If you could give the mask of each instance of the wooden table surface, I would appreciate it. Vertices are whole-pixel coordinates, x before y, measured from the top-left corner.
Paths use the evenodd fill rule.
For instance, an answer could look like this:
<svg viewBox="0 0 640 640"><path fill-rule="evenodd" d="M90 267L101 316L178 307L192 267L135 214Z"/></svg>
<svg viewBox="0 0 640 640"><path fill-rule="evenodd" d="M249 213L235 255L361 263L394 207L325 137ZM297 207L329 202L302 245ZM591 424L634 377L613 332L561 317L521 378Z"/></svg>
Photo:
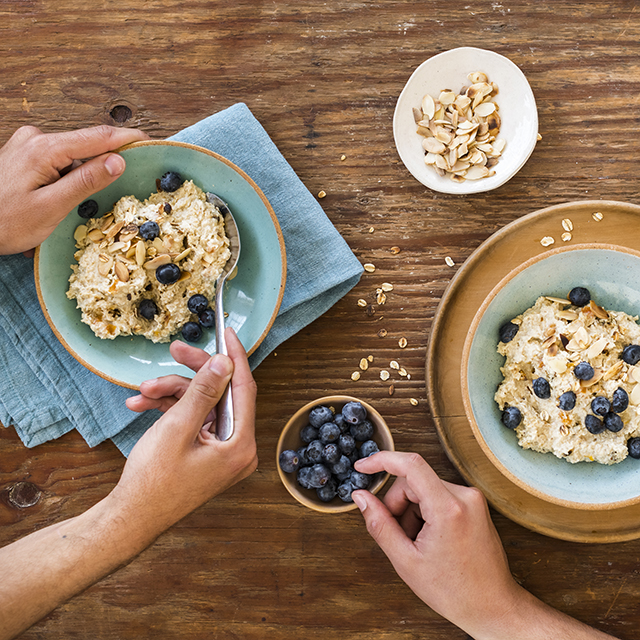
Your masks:
<svg viewBox="0 0 640 640"><path fill-rule="evenodd" d="M274 454L280 429L297 408L320 395L353 393L375 405L391 425L398 450L419 451L444 479L461 481L439 444L425 393L425 351L435 310L452 275L476 247L502 226L533 210L570 200L609 199L638 203L640 60L640 8L634 2L552 2L455 0L403 1L226 0L85 2L78 0L3 0L0 4L0 142L25 123L53 132L123 119L160 139L239 101L245 101L313 195L324 189L323 208L360 260L377 267L327 313L278 348L254 373L259 386L257 432L260 463L257 473L181 521L130 564L65 604L24 634L23 639L233 638L246 639L324 638L385 640L393 638L463 639L467 635L428 609L402 582L367 533L359 513L328 517L308 510L291 500L278 479ZM443 195L429 190L412 178L395 153L391 121L396 99L413 69L433 54L462 45L489 48L507 56L525 72L537 100L542 138L527 164L510 182L495 191L468 197ZM515 576L524 586L549 604L622 639L637 638L640 541L603 545L566 542L537 534L493 513ZM0 545L82 511L107 494L119 477L125 460L110 442L90 449L77 434L27 450L11 429L0 429ZM411 373L411 380L397 380L392 398L377 372L393 358ZM374 305L373 316L356 304L359 297L374 302L376 286L385 281L395 285L384 306ZM362 356L374 355L374 366L356 383L349 378ZM42 493L35 506L28 505L32 484ZM404 350L397 345L403 335L409 343Z"/></svg>

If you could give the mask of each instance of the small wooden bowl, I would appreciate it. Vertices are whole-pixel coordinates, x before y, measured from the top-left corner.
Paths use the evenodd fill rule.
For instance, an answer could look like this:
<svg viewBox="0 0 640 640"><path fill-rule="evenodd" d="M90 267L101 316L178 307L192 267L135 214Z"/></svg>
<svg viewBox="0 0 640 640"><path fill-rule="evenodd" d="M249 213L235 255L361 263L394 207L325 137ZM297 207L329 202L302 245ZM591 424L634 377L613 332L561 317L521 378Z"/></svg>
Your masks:
<svg viewBox="0 0 640 640"><path fill-rule="evenodd" d="M279 458L281 452L289 449L296 450L305 444L300 437L300 430L308 424L308 416L311 409L319 405L325 405L331 407L336 413L341 411L344 405L349 402L360 402L365 408L367 412L367 417L373 424L375 428L373 438L381 450L394 451L394 441L390 430L382 416L369 404L357 398L348 396L326 396L313 401L300 408L289 420L283 429L277 444L276 459L276 465L281 481L289 493L299 502L309 508L324 513L339 513L358 509L354 502L346 503L337 497L329 502L323 502L316 496L316 491L302 488L297 482L296 473L284 473L280 467ZM372 494L376 494L383 486L389 477L389 473L379 473L369 489Z"/></svg>

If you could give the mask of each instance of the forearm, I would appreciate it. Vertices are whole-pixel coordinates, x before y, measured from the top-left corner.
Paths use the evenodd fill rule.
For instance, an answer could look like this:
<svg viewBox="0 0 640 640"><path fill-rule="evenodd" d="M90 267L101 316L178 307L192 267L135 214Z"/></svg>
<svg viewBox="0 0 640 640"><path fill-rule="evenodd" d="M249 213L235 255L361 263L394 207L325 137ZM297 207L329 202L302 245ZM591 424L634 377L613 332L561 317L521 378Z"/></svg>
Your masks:
<svg viewBox="0 0 640 640"><path fill-rule="evenodd" d="M127 562L149 545L160 532L149 522L122 522L127 516L116 505L112 497L108 496L86 512L78 516L43 529L0 549L0 640L14 637L60 604Z"/></svg>
<svg viewBox="0 0 640 640"><path fill-rule="evenodd" d="M490 619L478 622L470 621L462 627L477 640L556 640L560 638L564 640L613 640L614 637L594 629L559 611L543 603L527 591L519 587L519 594L513 606L499 619Z"/></svg>

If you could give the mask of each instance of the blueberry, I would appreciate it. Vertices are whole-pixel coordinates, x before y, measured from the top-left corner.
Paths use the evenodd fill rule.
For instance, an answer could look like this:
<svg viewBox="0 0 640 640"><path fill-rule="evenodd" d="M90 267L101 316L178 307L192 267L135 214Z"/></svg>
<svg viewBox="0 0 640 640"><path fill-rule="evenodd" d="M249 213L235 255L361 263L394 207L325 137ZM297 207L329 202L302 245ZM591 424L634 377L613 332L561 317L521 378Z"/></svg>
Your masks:
<svg viewBox="0 0 640 640"><path fill-rule="evenodd" d="M338 441L338 445L340 449L343 454L348 455L354 451L356 446L355 440L352 435L348 434L341 434Z"/></svg>
<svg viewBox="0 0 640 640"><path fill-rule="evenodd" d="M333 465L339 461L342 454L341 453L338 447L335 443L330 443L325 445L322 455L323 461L330 465Z"/></svg>
<svg viewBox="0 0 640 640"><path fill-rule="evenodd" d="M336 480L332 477L325 485L317 489L316 492L319 499L323 502L329 502L336 497L337 493L337 488L338 484Z"/></svg>
<svg viewBox="0 0 640 640"><path fill-rule="evenodd" d="M179 268L176 264L170 263L163 265L159 266L156 270L156 278L159 283L166 285L174 283L180 278L181 272Z"/></svg>
<svg viewBox="0 0 640 640"><path fill-rule="evenodd" d="M315 427L318 428L324 424L333 420L333 414L330 408L323 405L319 405L313 408L312 408L309 414L309 423Z"/></svg>
<svg viewBox="0 0 640 640"><path fill-rule="evenodd" d="M512 322L508 322L499 327L499 340L504 343L508 343L514 338L517 333L519 329L519 325Z"/></svg>
<svg viewBox="0 0 640 640"><path fill-rule="evenodd" d="M604 430L605 426L602 420L594 415L588 414L585 418L585 426L588 431L593 434L599 434Z"/></svg>
<svg viewBox="0 0 640 640"><path fill-rule="evenodd" d="M138 310L140 315L144 318L151 321L158 312L158 309L154 301L149 299L144 299L140 302Z"/></svg>
<svg viewBox="0 0 640 640"><path fill-rule="evenodd" d="M629 397L627 393L623 388L619 387L614 392L612 397L611 410L616 413L620 413L626 410L629 404Z"/></svg>
<svg viewBox="0 0 640 640"><path fill-rule="evenodd" d="M203 311L208 308L209 302L205 296L201 294L194 294L188 299L187 306L190 312L197 314L199 314Z"/></svg>
<svg viewBox="0 0 640 640"><path fill-rule="evenodd" d="M520 411L517 407L510 406L506 406L502 413L501 419L503 424L508 428L515 430L520 423L522 419L522 415Z"/></svg>
<svg viewBox="0 0 640 640"><path fill-rule="evenodd" d="M164 203L163 208L163 209L166 214L170 214L172 211L172 207L170 203Z"/></svg>
<svg viewBox="0 0 640 640"><path fill-rule="evenodd" d="M309 466L310 466L310 461L307 459L306 454L306 448L307 447L303 446L299 448L298 449L296 453L298 454L300 467Z"/></svg>
<svg viewBox="0 0 640 640"><path fill-rule="evenodd" d="M211 328L215 326L215 312L210 309L206 309L199 314L200 324L206 328Z"/></svg>
<svg viewBox="0 0 640 640"><path fill-rule="evenodd" d="M338 413L334 415L333 420L334 423L337 424L343 434L348 432L350 426L344 419L342 413Z"/></svg>
<svg viewBox="0 0 640 640"><path fill-rule="evenodd" d="M307 425L301 430L300 435L302 441L308 444L314 440L318 439L318 429L311 425Z"/></svg>
<svg viewBox="0 0 640 640"><path fill-rule="evenodd" d="M367 440L361 445L360 450L360 457L365 458L370 456L380 451L377 444L374 440Z"/></svg>
<svg viewBox="0 0 640 640"><path fill-rule="evenodd" d="M355 489L366 489L370 486L371 479L370 475L359 472L354 470L350 475L350 481Z"/></svg>
<svg viewBox="0 0 640 640"><path fill-rule="evenodd" d="M139 231L140 236L145 240L153 240L160 235L160 230L158 224L154 221L146 221L140 226Z"/></svg>
<svg viewBox="0 0 640 640"><path fill-rule="evenodd" d="M611 408L611 404L608 399L603 396L596 396L591 403L591 408L594 414L601 416L606 416L609 412Z"/></svg>
<svg viewBox="0 0 640 640"><path fill-rule="evenodd" d="M318 431L319 435L319 438L323 444L325 444L337 442L341 434L339 427L335 423L331 422L327 422L320 427Z"/></svg>
<svg viewBox="0 0 640 640"><path fill-rule="evenodd" d="M310 467L310 473L308 477L308 481L312 488L319 488L327 484L331 477L331 473L325 465L321 464L316 464Z"/></svg>
<svg viewBox="0 0 640 640"><path fill-rule="evenodd" d="M173 192L177 190L182 184L184 180L179 173L170 171L165 173L160 180L160 190L167 192Z"/></svg>
<svg viewBox="0 0 640 640"><path fill-rule="evenodd" d="M536 396L542 399L546 399L550 397L550 386L548 381L544 377L539 377L533 381L533 390Z"/></svg>
<svg viewBox="0 0 640 640"><path fill-rule="evenodd" d="M594 368L588 363L583 361L574 367L574 374L578 379L583 380L590 380L594 375Z"/></svg>
<svg viewBox="0 0 640 640"><path fill-rule="evenodd" d="M299 468L300 464L300 459L297 452L292 450L285 450L280 453L279 459L279 464L281 469L286 473L291 473L295 471Z"/></svg>
<svg viewBox="0 0 640 640"><path fill-rule="evenodd" d="M83 202L79 205L77 210L78 214L81 218L88 219L95 217L98 212L99 208L97 203L94 199L90 199Z"/></svg>
<svg viewBox="0 0 640 640"><path fill-rule="evenodd" d="M568 297L572 304L576 306L582 307L589 303L591 299L591 295L588 289L581 287L575 287L569 292Z"/></svg>
<svg viewBox="0 0 640 640"><path fill-rule="evenodd" d="M347 457L350 461L352 465L358 460L366 456L361 456L360 450L356 447L351 453L347 455Z"/></svg>
<svg viewBox="0 0 640 640"><path fill-rule="evenodd" d="M558 400L558 406L561 410L566 411L570 411L575 407L576 401L576 397L575 393L571 391L567 391L560 396Z"/></svg>
<svg viewBox="0 0 640 640"><path fill-rule="evenodd" d="M337 494L340 499L344 502L352 502L352 493L355 488L349 480L346 480L340 484L337 489Z"/></svg>
<svg viewBox="0 0 640 640"><path fill-rule="evenodd" d="M323 443L319 440L314 440L308 444L305 454L307 459L314 464L322 462L322 454L324 447Z"/></svg>
<svg viewBox="0 0 640 640"><path fill-rule="evenodd" d="M182 329L182 335L185 340L189 342L197 342L201 339L202 335L202 329L198 323L192 322L186 322Z"/></svg>
<svg viewBox="0 0 640 640"><path fill-rule="evenodd" d="M359 402L353 402L353 401L345 404L342 410L342 415L345 421L350 424L358 424L365 420L367 413L363 405Z"/></svg>
<svg viewBox="0 0 640 640"><path fill-rule="evenodd" d="M312 467L306 466L298 469L297 474L297 480L298 484L304 488L308 489L312 488L310 481L310 475Z"/></svg>
<svg viewBox="0 0 640 640"><path fill-rule="evenodd" d="M640 346L632 344L633 345L628 345L624 348L621 356L624 362L630 365L636 365L640 359Z"/></svg>
<svg viewBox="0 0 640 640"><path fill-rule="evenodd" d="M348 457L342 455L337 463L331 466L331 471L336 475L343 474L351 470L352 464Z"/></svg>
<svg viewBox="0 0 640 640"><path fill-rule="evenodd" d="M365 419L360 424L351 424L350 432L356 441L362 442L371 439L374 433L374 426L370 421Z"/></svg>
<svg viewBox="0 0 640 640"><path fill-rule="evenodd" d="M622 419L616 413L610 412L604 418L604 425L609 431L614 432L618 432L622 429L624 425Z"/></svg>
<svg viewBox="0 0 640 640"><path fill-rule="evenodd" d="M629 456L636 459L640 459L640 437L632 437L627 441L627 445L629 454Z"/></svg>

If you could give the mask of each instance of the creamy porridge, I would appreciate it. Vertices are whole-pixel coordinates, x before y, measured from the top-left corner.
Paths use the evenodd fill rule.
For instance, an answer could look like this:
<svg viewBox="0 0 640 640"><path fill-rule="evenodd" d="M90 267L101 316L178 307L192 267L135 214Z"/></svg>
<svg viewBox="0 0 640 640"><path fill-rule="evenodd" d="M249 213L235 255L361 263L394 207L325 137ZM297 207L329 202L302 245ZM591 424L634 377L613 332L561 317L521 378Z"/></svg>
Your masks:
<svg viewBox="0 0 640 640"><path fill-rule="evenodd" d="M560 298L541 296L532 307L501 327L498 352L507 358L501 370L504 378L495 395L505 426L515 429L520 446L540 452L550 452L571 462L592 461L611 465L640 452L640 419L640 328L636 322L637 318L620 311L607 311L592 301L586 288L572 289L570 296L575 303ZM577 290L582 296L571 295Z"/></svg>
<svg viewBox="0 0 640 640"><path fill-rule="evenodd" d="M75 232L77 265L73 265L67 297L75 299L82 312L82 319L99 338L108 339L130 335L141 335L155 342L165 342L188 323L198 323L198 313L213 299L216 279L230 256L229 241L225 234L223 217L217 207L207 201L206 194L191 181L181 182L175 191L158 191L143 202L132 196L122 197L110 212L100 218L93 218L77 227Z"/></svg>

